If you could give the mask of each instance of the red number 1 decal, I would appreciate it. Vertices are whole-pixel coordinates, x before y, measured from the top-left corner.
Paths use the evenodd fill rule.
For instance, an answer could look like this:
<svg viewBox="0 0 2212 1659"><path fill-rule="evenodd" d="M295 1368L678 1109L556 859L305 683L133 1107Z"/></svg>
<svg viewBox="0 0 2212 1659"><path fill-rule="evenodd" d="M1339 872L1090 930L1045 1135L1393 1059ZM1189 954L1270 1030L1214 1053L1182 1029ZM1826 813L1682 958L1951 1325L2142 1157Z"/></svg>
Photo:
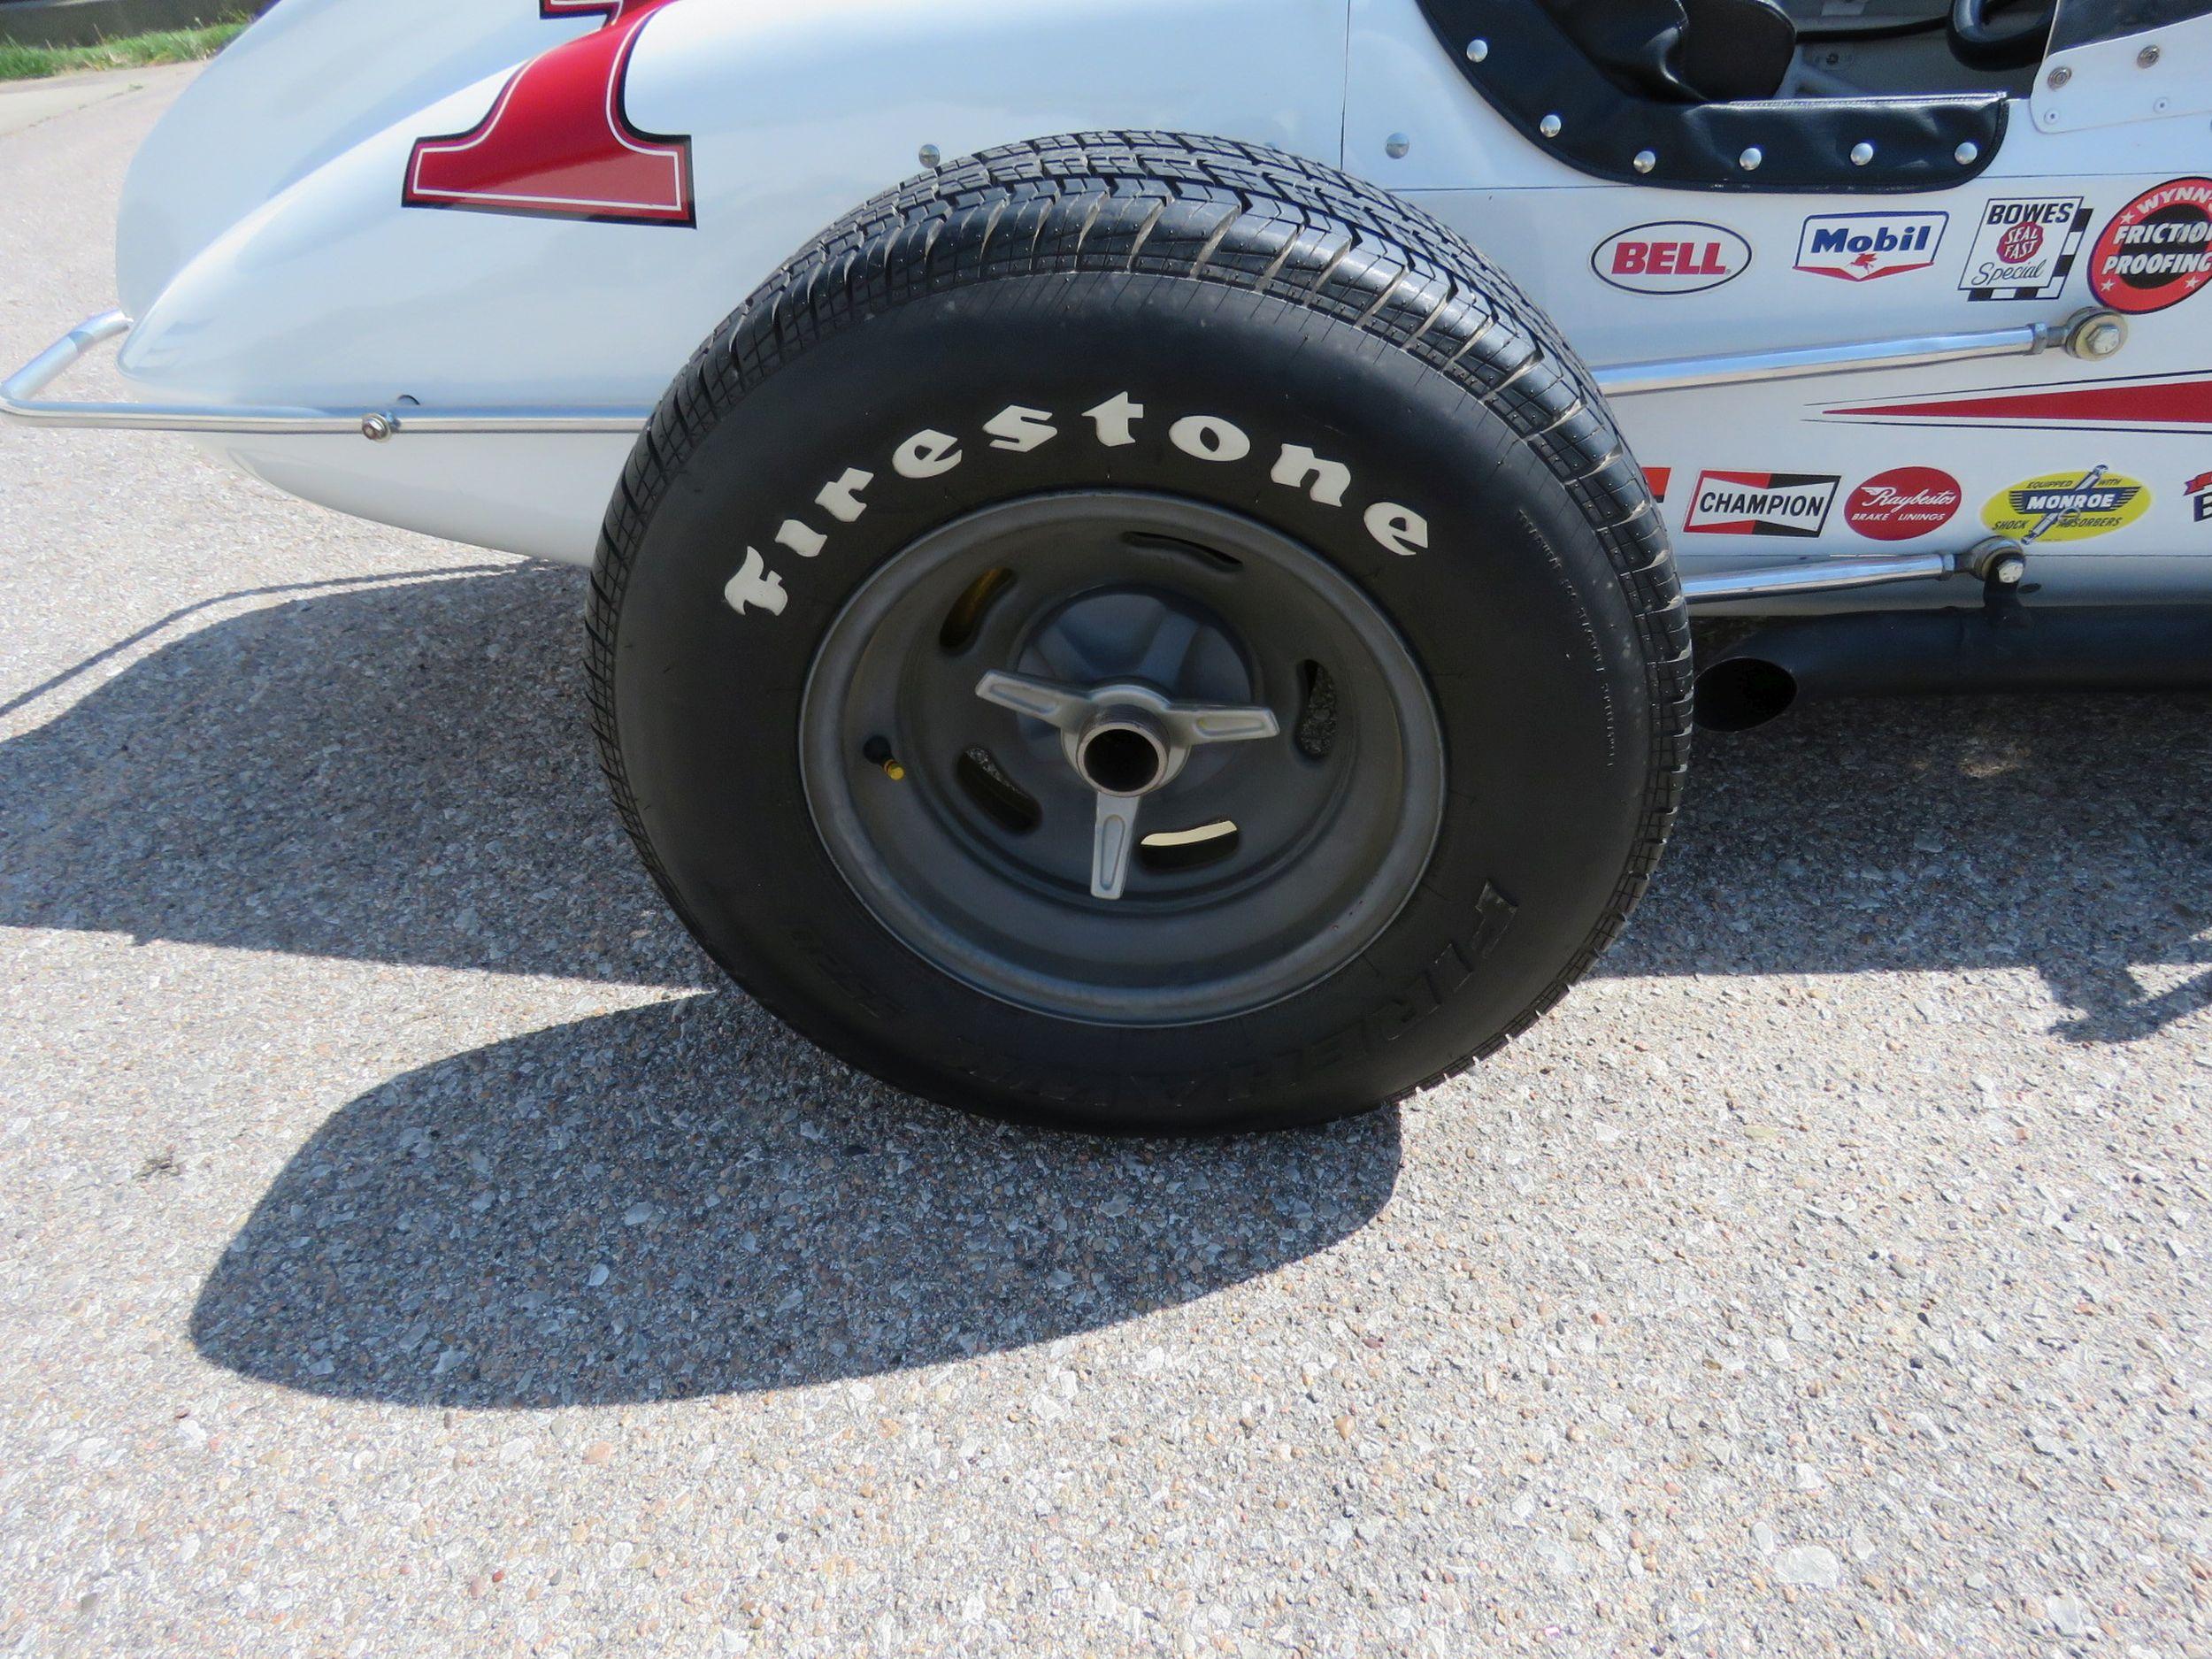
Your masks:
<svg viewBox="0 0 2212 1659"><path fill-rule="evenodd" d="M695 225L689 137L647 134L632 126L625 109L626 78L637 38L650 18L675 0L539 0L541 19L603 16L603 28L546 51L519 69L503 87L484 120L466 133L420 139L413 145L403 197L403 204L618 222Z"/></svg>

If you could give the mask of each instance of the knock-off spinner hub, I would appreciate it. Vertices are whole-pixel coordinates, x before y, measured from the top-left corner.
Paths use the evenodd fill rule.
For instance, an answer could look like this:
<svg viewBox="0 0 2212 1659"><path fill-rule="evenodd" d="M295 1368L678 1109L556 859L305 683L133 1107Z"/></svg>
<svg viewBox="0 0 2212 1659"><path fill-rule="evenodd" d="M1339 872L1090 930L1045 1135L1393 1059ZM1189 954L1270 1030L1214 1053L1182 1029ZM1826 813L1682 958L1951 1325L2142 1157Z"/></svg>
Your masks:
<svg viewBox="0 0 2212 1659"><path fill-rule="evenodd" d="M1265 707L1180 703L1146 686L1121 682L1083 687L996 671L983 675L975 688L978 697L1054 726L1069 762L1097 800L1090 889L1094 898L1119 899L1136 842L1135 820L1140 800L1174 780L1197 746L1275 737L1280 729L1273 712Z"/></svg>

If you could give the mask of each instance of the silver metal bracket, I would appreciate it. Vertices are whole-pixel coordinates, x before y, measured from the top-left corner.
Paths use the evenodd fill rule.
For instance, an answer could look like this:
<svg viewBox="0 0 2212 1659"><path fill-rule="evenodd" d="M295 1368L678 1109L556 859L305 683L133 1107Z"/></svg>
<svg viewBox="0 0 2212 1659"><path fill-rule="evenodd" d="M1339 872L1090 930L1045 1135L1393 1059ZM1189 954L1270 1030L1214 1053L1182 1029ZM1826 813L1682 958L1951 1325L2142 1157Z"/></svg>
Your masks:
<svg viewBox="0 0 2212 1659"><path fill-rule="evenodd" d="M2008 538L1991 536L1962 551L1939 550L1916 554L1849 559L1809 560L1784 565L1759 567L1683 578L1681 586L1686 601L1693 605L1865 588L1909 581L1933 580L1963 573L1999 588L2016 588L2025 579L2026 559L2024 546Z"/></svg>
<svg viewBox="0 0 2212 1659"><path fill-rule="evenodd" d="M192 432L221 434L353 435L380 443L404 434L635 434L651 419L649 405L426 408L403 396L379 408L350 408L42 401L40 396L93 348L129 334L133 319L112 310L81 323L0 384L0 419L48 427ZM2107 310L2086 310L2061 323L2038 323L1993 331L1641 363L1597 369L1594 376L1607 396L1616 397L2036 354L2058 349L2084 360L2107 360L2124 347L2128 333L2125 317Z"/></svg>
<svg viewBox="0 0 2212 1659"><path fill-rule="evenodd" d="M647 407L534 406L427 409L403 398L379 409L40 401L40 395L92 349L128 334L133 319L112 310L80 324L0 385L0 419L58 428L171 431L223 434L348 435L381 442L405 433L482 434L635 434L650 419Z"/></svg>
<svg viewBox="0 0 2212 1659"><path fill-rule="evenodd" d="M2060 323L2039 322L2000 330L1647 362L1594 370L1594 380L1609 398L1733 385L1743 385L1872 371L1932 366L1990 358L2039 355L2055 349L2085 361L2104 361L2116 355L2128 342L2128 322L2119 312L2090 308Z"/></svg>

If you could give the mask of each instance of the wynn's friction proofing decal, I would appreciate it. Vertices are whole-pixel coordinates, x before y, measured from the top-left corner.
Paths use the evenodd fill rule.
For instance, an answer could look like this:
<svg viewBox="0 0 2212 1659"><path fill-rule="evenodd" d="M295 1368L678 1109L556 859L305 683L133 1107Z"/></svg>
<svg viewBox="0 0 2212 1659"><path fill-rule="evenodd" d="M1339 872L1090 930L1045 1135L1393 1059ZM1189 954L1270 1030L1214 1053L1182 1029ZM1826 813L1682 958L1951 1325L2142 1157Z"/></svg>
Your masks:
<svg viewBox="0 0 2212 1659"><path fill-rule="evenodd" d="M2019 301L2056 298L2064 289L2093 214L2079 196L1993 199L1984 209L1958 287L1973 301Z"/></svg>
<svg viewBox="0 0 2212 1659"><path fill-rule="evenodd" d="M1818 407L1821 418L1884 425L2003 429L2157 433L2212 433L2212 370L2052 384L2041 383L1924 396L1893 402Z"/></svg>
<svg viewBox="0 0 2212 1659"><path fill-rule="evenodd" d="M1949 473L1928 466L1906 466L1881 473L1855 488L1843 508L1845 522L1858 534L1881 541L1901 541L1932 533L1948 524L1959 511L1963 500L1962 487Z"/></svg>
<svg viewBox="0 0 2212 1659"><path fill-rule="evenodd" d="M1751 265L1752 247L1741 235L1724 227L1698 221L1663 221L1633 227L1606 239L1593 251L1592 266L1596 275L1615 288L1644 294L1678 295L1706 291L1731 281Z"/></svg>
<svg viewBox="0 0 2212 1659"><path fill-rule="evenodd" d="M511 76L482 121L466 132L420 139L412 147L403 197L403 205L603 221L693 227L695 223L689 137L648 134L630 122L626 107L627 71L640 35L653 16L677 0L539 0L541 19L600 17L603 27L541 53Z"/></svg>
<svg viewBox="0 0 2212 1659"><path fill-rule="evenodd" d="M2017 539L2036 532L2055 515L2064 515L2034 538L2038 544L2080 541L2099 537L2136 523L2152 505L2152 492L2139 480L2100 467L2032 478L2000 493L1985 504L1982 521L1993 534Z"/></svg>
<svg viewBox="0 0 2212 1659"><path fill-rule="evenodd" d="M1949 216L1940 211L1912 213L1882 212L1821 215L1808 218L1802 226L1795 270L1858 283L1926 269L1935 265Z"/></svg>
<svg viewBox="0 0 2212 1659"><path fill-rule="evenodd" d="M2117 213L2099 236L2090 257L2090 280L2097 297L2115 309L2134 314L2154 313L2180 303L2212 280L2212 179L2189 178L2168 182L2141 195Z"/></svg>
<svg viewBox="0 0 2212 1659"><path fill-rule="evenodd" d="M1685 534L1816 538L1824 527L1841 480L1836 476L1709 471L1701 473L1683 527Z"/></svg>

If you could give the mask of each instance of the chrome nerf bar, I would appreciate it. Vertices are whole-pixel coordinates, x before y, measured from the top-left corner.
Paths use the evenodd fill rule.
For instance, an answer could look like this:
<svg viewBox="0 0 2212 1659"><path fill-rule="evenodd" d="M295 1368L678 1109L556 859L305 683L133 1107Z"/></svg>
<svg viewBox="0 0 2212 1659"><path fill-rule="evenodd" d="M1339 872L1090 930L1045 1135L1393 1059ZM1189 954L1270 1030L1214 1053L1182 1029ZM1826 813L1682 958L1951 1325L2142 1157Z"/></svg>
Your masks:
<svg viewBox="0 0 2212 1659"><path fill-rule="evenodd" d="M2126 343L2128 333L2125 317L2110 311L2093 308L2061 323L2037 323L1987 332L1937 335L1847 345L1801 348L1618 365L1593 372L1599 387L1610 397L1817 377L1870 370L1924 367L1987 358L2039 355L2055 349L2085 360L2103 361L2117 354Z"/></svg>
<svg viewBox="0 0 2212 1659"><path fill-rule="evenodd" d="M301 435L358 435L379 442L403 434L626 434L639 431L651 417L647 406L544 406L424 408L402 399L378 410L41 401L40 395L94 347L128 334L133 319L112 310L79 325L0 385L0 419L53 427ZM2101 361L2117 354L2128 339L2125 319L2110 311L2091 310L2060 324L2039 323L1994 331L1618 365L1594 371L1599 386L1612 397L2042 353L2057 348L2076 357Z"/></svg>
<svg viewBox="0 0 2212 1659"><path fill-rule="evenodd" d="M636 433L651 418L649 407L515 407L423 409L403 401L384 409L352 411L326 408L39 401L39 395L92 349L127 334L134 323L123 312L110 311L79 325L0 385L0 419L43 426L119 430L155 430L236 434L354 435L381 442L403 432L460 434Z"/></svg>

